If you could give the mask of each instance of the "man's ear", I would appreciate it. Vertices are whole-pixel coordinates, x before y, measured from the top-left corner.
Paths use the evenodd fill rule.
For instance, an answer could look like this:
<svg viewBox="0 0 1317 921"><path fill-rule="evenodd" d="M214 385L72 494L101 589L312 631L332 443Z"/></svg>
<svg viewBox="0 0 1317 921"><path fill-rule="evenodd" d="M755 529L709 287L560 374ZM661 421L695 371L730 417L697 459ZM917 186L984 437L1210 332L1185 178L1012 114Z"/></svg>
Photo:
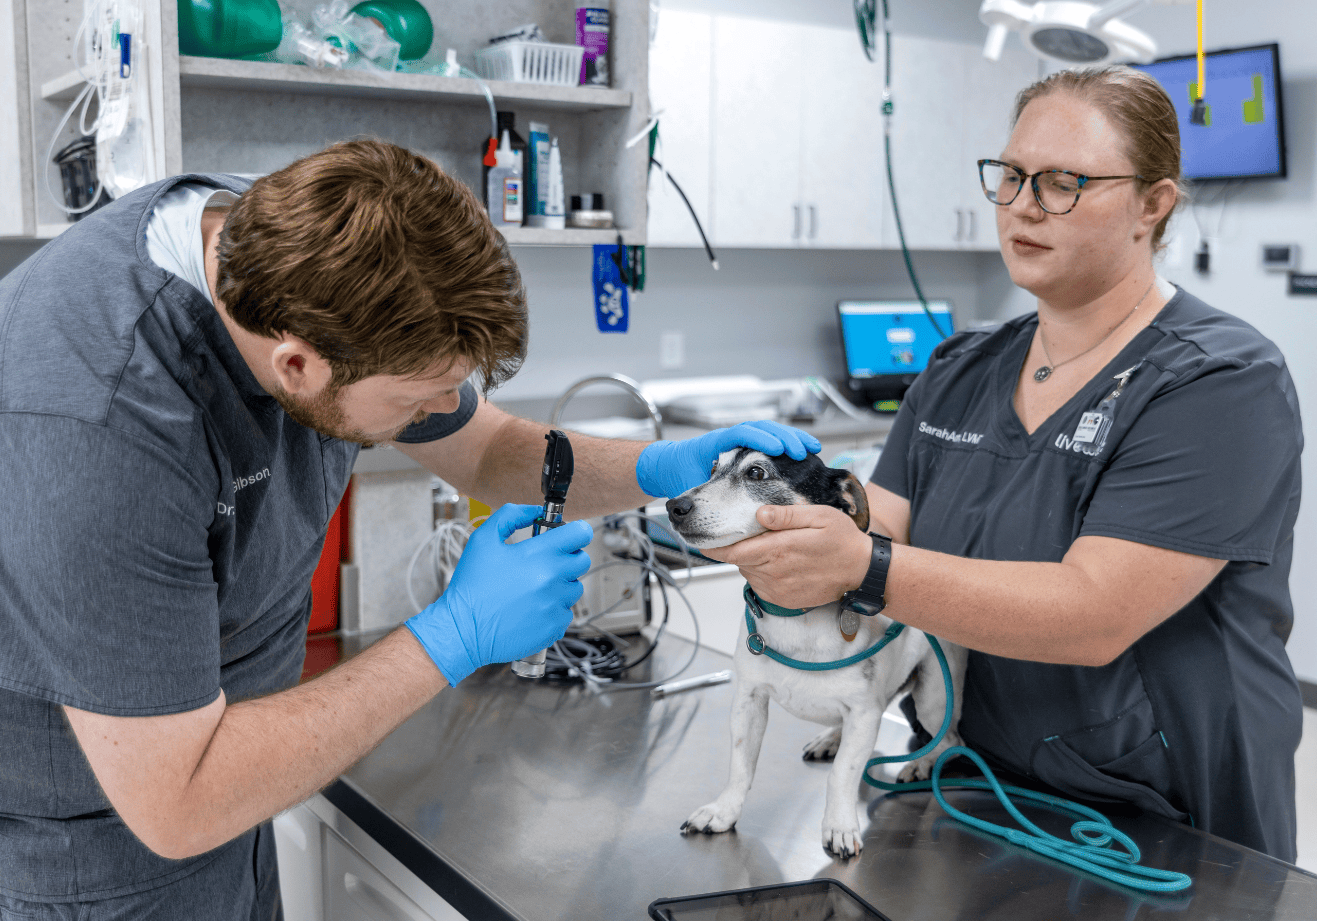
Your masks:
<svg viewBox="0 0 1317 921"><path fill-rule="evenodd" d="M870 522L869 504L866 491L861 481L851 473L846 473L845 478L838 484L840 489L844 506L843 510L853 519L860 530L867 532Z"/></svg>
<svg viewBox="0 0 1317 921"><path fill-rule="evenodd" d="M277 381L286 392L293 395L309 396L322 392L332 379L332 367L311 345L301 338L284 332L270 355L271 369Z"/></svg>

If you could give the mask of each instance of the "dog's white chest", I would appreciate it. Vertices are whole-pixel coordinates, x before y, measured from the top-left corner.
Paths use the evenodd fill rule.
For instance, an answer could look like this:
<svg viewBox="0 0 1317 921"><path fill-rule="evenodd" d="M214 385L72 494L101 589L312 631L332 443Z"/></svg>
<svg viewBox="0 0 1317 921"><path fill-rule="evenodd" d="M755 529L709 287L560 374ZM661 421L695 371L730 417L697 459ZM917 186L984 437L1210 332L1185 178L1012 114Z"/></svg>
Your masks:
<svg viewBox="0 0 1317 921"><path fill-rule="evenodd" d="M841 668L818 670L795 668L779 662L767 655L753 655L744 643L749 631L743 631L741 645L735 657L738 680L750 682L761 688L791 714L799 718L828 725L839 724L848 712L858 707L872 707L880 690L877 686L879 672L869 660ZM837 628L835 610L830 606L796 618L757 621L755 626L770 648L790 658L813 663L830 663L847 658L865 650L875 640L864 632L853 642L845 642Z"/></svg>

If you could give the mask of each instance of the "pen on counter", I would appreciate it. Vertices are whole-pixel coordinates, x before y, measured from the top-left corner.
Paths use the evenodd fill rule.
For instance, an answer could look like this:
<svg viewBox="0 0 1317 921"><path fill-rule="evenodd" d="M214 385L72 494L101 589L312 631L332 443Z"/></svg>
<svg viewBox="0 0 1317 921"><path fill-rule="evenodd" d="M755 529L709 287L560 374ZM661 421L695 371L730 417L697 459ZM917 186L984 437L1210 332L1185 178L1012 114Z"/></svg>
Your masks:
<svg viewBox="0 0 1317 921"><path fill-rule="evenodd" d="M652 697L659 698L691 689L719 684L730 681L732 677L732 670L721 671L663 684L653 688L651 692Z"/></svg>

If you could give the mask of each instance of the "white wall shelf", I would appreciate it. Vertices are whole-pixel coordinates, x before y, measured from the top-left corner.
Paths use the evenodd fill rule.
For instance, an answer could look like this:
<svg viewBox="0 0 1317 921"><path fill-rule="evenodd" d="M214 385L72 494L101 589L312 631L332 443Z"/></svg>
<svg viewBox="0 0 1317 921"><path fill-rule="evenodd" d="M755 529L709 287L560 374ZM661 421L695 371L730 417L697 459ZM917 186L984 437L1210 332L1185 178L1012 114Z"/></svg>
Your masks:
<svg viewBox="0 0 1317 921"><path fill-rule="evenodd" d="M478 193L482 184L481 157L490 126L486 98L477 80L416 74L326 70L292 64L179 55L176 0L141 0L147 19L144 40L158 178L186 172L269 173L337 141L360 136L380 137L427 156ZM648 121L647 53L649 8L646 0L613 0L609 87L558 86L500 81L488 82L499 111L511 111L524 138L531 120L547 124L561 147L566 195L603 193L628 245L643 244L646 231L646 158L643 144L627 149L624 144ZM82 9L80 0L0 0L0 16L14 31L0 30L0 57L20 64L0 85L20 119L18 135L23 157L18 185L21 216L5 216L0 235L45 239L64 217L41 183L50 136L85 83L73 64L72 46ZM443 42L465 61L493 35L515 23L538 21L552 41L570 41L575 17L570 0L503 0L499 3L423 1L435 22L444 24ZM618 231L515 229L507 237L516 245L574 246L616 241ZM56 150L75 138L75 119L63 127ZM15 117L0 110L0 133Z"/></svg>
<svg viewBox="0 0 1317 921"><path fill-rule="evenodd" d="M499 228L509 245L576 246L581 246L597 244L616 244L619 232L622 236L624 245L639 245L645 242L644 235L632 229L603 229L569 228L558 230L525 227Z"/></svg>
<svg viewBox="0 0 1317 921"><path fill-rule="evenodd" d="M427 100L442 103L486 105L485 96L476 80L429 75L326 69L280 63L195 56L179 56L180 83L186 87L283 92L388 99ZM634 94L623 89L556 86L501 81L486 82L499 106L528 104L547 109L590 111L630 108ZM48 100L67 101L73 99L86 83L76 70L41 85L41 96Z"/></svg>

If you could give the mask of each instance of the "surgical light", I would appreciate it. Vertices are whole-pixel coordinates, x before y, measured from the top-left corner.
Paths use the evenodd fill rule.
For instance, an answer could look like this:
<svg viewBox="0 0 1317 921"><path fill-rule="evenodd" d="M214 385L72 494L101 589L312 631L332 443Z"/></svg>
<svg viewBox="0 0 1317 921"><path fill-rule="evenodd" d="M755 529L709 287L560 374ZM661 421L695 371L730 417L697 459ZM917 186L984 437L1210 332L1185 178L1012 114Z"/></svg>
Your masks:
<svg viewBox="0 0 1317 921"><path fill-rule="evenodd" d="M1157 46L1149 35L1125 23L1118 17L1143 5L1147 0L1114 0L1103 5L1075 0L1041 0L1032 4L1015 0L982 0L978 18L990 28L984 48L984 56L994 61L999 59L1007 36L1012 31L1019 32L1026 47L1041 57L1067 65L1103 64L1118 61L1148 62L1157 54ZM1156 0L1161 3L1183 3L1187 0Z"/></svg>

